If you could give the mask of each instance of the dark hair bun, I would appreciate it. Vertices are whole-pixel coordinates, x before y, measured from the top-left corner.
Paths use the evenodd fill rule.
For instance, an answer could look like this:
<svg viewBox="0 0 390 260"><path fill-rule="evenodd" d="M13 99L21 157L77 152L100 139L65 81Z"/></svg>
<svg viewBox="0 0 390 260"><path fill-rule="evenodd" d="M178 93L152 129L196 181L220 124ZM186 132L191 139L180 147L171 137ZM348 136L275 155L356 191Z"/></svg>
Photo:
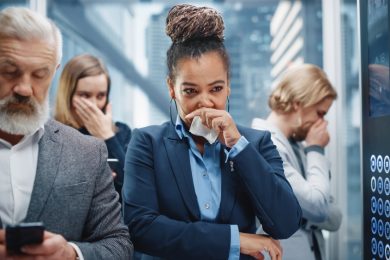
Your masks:
<svg viewBox="0 0 390 260"><path fill-rule="evenodd" d="M171 38L173 43L179 43L187 41L187 40L205 38L215 38L223 42L224 36L223 37L224 24L221 15L214 9L207 7L198 7L187 4L179 4L172 7L168 14L166 21L166 34Z"/></svg>

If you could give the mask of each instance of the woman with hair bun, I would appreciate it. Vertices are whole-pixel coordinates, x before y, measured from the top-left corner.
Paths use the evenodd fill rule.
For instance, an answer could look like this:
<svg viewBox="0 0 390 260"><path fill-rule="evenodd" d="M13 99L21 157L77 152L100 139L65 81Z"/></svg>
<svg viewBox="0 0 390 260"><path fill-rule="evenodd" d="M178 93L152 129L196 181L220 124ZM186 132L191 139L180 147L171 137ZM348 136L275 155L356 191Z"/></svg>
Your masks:
<svg viewBox="0 0 390 260"><path fill-rule="evenodd" d="M264 259L264 253L268 253L272 259L281 259L282 250L277 239L287 238L300 227L301 209L283 172L282 160L270 139L270 133L238 126L225 108L230 94L229 69L229 59L224 44L222 16L212 8L181 4L173 7L169 12L166 21L166 33L172 38L172 44L167 53L168 78L167 83L170 95L178 110L177 118L158 126L152 126L134 130L131 142L126 155L123 194L124 219L129 228L136 250L148 255L141 255L142 259L156 259L150 256L167 259ZM268 235L256 235L256 216Z"/></svg>

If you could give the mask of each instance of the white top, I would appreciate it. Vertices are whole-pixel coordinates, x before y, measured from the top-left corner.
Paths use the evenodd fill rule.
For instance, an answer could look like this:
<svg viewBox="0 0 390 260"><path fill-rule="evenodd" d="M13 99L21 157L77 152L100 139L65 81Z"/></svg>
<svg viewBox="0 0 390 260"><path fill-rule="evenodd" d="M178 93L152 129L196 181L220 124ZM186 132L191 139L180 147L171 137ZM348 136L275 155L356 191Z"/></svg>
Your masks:
<svg viewBox="0 0 390 260"><path fill-rule="evenodd" d="M44 132L43 125L33 133L24 137L20 142L13 146L8 142L0 138L0 189L1 193L0 200L0 217L4 225L14 225L20 223L25 219L30 201L36 174L38 158L38 143Z"/></svg>

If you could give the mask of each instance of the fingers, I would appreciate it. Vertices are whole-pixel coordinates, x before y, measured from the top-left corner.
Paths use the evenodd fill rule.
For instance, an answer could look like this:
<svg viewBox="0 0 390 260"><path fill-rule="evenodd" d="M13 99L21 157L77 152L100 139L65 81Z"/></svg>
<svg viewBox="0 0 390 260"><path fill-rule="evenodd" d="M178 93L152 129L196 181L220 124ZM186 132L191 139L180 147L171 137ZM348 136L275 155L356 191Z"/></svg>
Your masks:
<svg viewBox="0 0 390 260"><path fill-rule="evenodd" d="M103 113L95 104L84 98L80 98L76 97L73 102L76 109L76 111L81 118L82 116L82 120L90 118L91 116L95 116L95 117L103 115Z"/></svg>
<svg viewBox="0 0 390 260"><path fill-rule="evenodd" d="M220 142L230 148L234 146L240 138L241 136L233 119L227 111L209 108L200 108L187 115L184 119L192 119L196 116L198 116L202 119L202 124L211 129L215 130L219 134L219 138Z"/></svg>
<svg viewBox="0 0 390 260"><path fill-rule="evenodd" d="M85 127L91 135L105 140L115 135L114 130L112 124L112 112L110 103L106 108L108 113L105 114L93 103L86 99L80 98L75 98L74 101L75 111L83 123L83 127Z"/></svg>
<svg viewBox="0 0 390 260"><path fill-rule="evenodd" d="M87 112L87 111L92 112L100 111L100 110L95 104L91 102L87 99L78 97L75 97L74 100L74 104L76 107L77 108L83 110Z"/></svg>
<svg viewBox="0 0 390 260"><path fill-rule="evenodd" d="M321 118L317 120L312 126L312 128L317 129L324 129L324 128L326 129L328 124L329 123L325 120Z"/></svg>
<svg viewBox="0 0 390 260"><path fill-rule="evenodd" d="M254 255L252 256L257 260L264 260L265 259L264 255L260 252L258 252Z"/></svg>
<svg viewBox="0 0 390 260"><path fill-rule="evenodd" d="M185 119L193 119L195 116L199 116L202 120L202 124L217 131L217 129L218 131L220 126L225 126L228 121L228 120L232 121L230 115L225 110L221 110L209 108L200 108L185 116ZM216 123L213 121L217 119Z"/></svg>
<svg viewBox="0 0 390 260"><path fill-rule="evenodd" d="M5 231L4 229L0 229L0 259L5 259L6 257L5 239Z"/></svg>
<svg viewBox="0 0 390 260"><path fill-rule="evenodd" d="M267 254L271 257L272 260L282 260L282 249L279 242L266 235L261 235L244 233L240 233L240 253L250 255L256 259L264 259L264 255Z"/></svg>
<svg viewBox="0 0 390 260"><path fill-rule="evenodd" d="M211 124L211 128L215 130L215 131L219 133L222 129L223 130L226 125L225 126L225 121L226 121L223 117L219 117L212 120Z"/></svg>
<svg viewBox="0 0 390 260"><path fill-rule="evenodd" d="M91 114L89 111L88 106L84 101L83 99L79 98L74 98L73 103L75 110L76 113L79 117L84 123L91 119Z"/></svg>
<svg viewBox="0 0 390 260"><path fill-rule="evenodd" d="M271 248L273 249L269 249L267 250L271 258L271 260L278 260L277 257L277 253L275 249L276 248Z"/></svg>
<svg viewBox="0 0 390 260"><path fill-rule="evenodd" d="M45 231L44 234L44 240L42 244L36 245L28 245L23 247L22 250L25 253L31 255L52 255L62 247L66 245L66 240L60 235L54 234L47 231Z"/></svg>
<svg viewBox="0 0 390 260"><path fill-rule="evenodd" d="M280 260L282 259L283 251L283 249L280 243L280 241L272 239L271 239L272 241L275 245L278 250L277 259Z"/></svg>
<svg viewBox="0 0 390 260"><path fill-rule="evenodd" d="M281 260L282 258L282 248L279 241L277 240L275 240L270 237L264 235L260 235L261 239L263 242L264 247L264 251L268 253L272 260Z"/></svg>
<svg viewBox="0 0 390 260"><path fill-rule="evenodd" d="M5 229L0 229L0 244L4 243L5 241Z"/></svg>
<svg viewBox="0 0 390 260"><path fill-rule="evenodd" d="M74 101L73 103L75 107L75 111L78 116L82 121L85 125L85 122L87 122L89 118L87 112L83 109L82 108L79 101Z"/></svg>
<svg viewBox="0 0 390 260"><path fill-rule="evenodd" d="M265 247L265 249L264 249L270 256L272 260L280 260L282 255L282 253L280 249L281 248L279 248L274 244L272 245L268 246L270 247Z"/></svg>
<svg viewBox="0 0 390 260"><path fill-rule="evenodd" d="M22 260L26 259L75 259L77 255L74 249L65 239L62 235L52 233L45 231L44 236L44 240L42 244L38 245L30 245L22 247L22 252L26 254L18 256L14 259Z"/></svg>

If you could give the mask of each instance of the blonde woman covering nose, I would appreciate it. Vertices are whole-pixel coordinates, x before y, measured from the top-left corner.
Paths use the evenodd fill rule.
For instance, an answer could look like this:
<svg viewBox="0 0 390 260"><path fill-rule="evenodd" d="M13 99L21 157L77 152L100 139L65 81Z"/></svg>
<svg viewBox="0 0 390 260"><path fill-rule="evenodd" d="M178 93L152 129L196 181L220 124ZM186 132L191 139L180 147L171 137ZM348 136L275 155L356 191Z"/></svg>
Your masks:
<svg viewBox="0 0 390 260"><path fill-rule="evenodd" d="M107 146L109 162L113 175L115 188L121 199L121 193L123 182L125 153L131 137L131 130L126 124L119 122L113 122L111 105L109 102L109 95L111 87L111 80L108 71L101 59L89 54L83 54L74 57L65 65L60 77L56 102L55 115L55 119L65 124L75 128L84 134L91 135L103 140Z"/></svg>

